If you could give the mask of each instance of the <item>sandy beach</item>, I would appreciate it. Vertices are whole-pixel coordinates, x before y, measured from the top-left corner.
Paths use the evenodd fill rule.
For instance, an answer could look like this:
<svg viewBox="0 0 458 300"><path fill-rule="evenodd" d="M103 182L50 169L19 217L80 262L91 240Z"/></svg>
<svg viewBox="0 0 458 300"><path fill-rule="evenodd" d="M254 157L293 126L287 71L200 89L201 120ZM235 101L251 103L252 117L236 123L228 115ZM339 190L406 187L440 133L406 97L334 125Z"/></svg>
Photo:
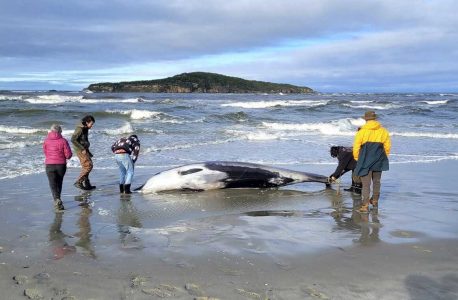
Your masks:
<svg viewBox="0 0 458 300"><path fill-rule="evenodd" d="M134 194L130 196L119 196L116 184L117 173L112 170L93 170L92 181L99 186L96 191L83 193L71 186L78 169L70 168L65 178L63 199L66 210L63 214L54 214L45 174L37 174L2 180L2 192L0 196L0 288L3 299L303 299L456 299L458 295L458 232L457 227L458 193L453 176L458 164L454 159L440 162L417 164L394 164L382 177L382 197L379 211L364 215L355 212L353 206L358 204L359 196L343 191L351 179L345 175L340 186L326 190L321 185L306 183L277 190L225 190L196 193L170 193L155 195ZM137 169L135 181L138 186L155 170ZM323 174L329 173L329 165L300 166L300 168Z"/></svg>

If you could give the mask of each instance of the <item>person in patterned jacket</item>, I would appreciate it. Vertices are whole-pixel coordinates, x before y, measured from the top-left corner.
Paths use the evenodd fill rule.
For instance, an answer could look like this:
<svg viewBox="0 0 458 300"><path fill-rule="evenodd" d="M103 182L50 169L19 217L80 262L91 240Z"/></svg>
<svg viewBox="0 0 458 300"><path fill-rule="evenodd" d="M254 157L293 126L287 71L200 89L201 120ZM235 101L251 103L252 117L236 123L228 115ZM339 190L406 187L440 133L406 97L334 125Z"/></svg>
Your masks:
<svg viewBox="0 0 458 300"><path fill-rule="evenodd" d="M119 185L120 193L131 194L131 185L134 173L134 165L138 158L140 149L140 141L136 135L132 135L128 137L123 137L116 141L111 147L112 152L115 154L115 158L120 170L120 176Z"/></svg>

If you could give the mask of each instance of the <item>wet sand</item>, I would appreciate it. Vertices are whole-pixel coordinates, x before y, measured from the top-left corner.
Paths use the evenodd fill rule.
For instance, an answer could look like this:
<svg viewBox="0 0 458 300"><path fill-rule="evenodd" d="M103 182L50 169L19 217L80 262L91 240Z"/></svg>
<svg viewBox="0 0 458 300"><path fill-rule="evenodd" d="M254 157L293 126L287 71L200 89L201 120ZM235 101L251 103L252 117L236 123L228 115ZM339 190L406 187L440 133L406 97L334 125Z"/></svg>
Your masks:
<svg viewBox="0 0 458 300"><path fill-rule="evenodd" d="M63 214L54 214L45 175L40 174L2 180L0 200L0 288L3 299L152 299L156 298L177 299L458 299L458 189L453 181L458 162L452 160L434 163L393 165L382 177L382 197L379 211L364 215L355 212L353 207L359 204L359 196L343 191L350 181L349 175L344 176L342 185L328 191L318 184L303 184L276 190L226 190L197 193L171 193L156 195L121 196L117 193L116 170L94 170L92 182L99 185L97 191L82 193L71 185L79 170L70 168L65 179L63 200L66 210ZM328 175L333 166L301 166L305 170ZM155 170L137 169L136 181L139 186Z"/></svg>

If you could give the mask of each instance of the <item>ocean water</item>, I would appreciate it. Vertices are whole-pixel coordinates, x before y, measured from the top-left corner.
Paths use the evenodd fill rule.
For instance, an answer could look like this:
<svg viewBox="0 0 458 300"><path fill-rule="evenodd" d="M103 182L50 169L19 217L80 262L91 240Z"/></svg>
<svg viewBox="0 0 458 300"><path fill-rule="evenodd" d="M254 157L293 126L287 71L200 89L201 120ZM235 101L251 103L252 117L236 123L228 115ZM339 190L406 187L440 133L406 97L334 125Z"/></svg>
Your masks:
<svg viewBox="0 0 458 300"><path fill-rule="evenodd" d="M190 163L212 160L244 161L297 169L304 165L329 165L329 174L334 170L336 161L329 154L329 146L334 145L351 146L357 128L365 123L361 117L367 109L375 110L380 117L380 122L391 132L392 142L391 164L419 163L458 159L458 94L317 94L305 95L257 94L157 94L141 93L104 94L75 92L50 92L4 91L0 93L0 180L30 174L44 172L42 144L51 124L58 123L63 126L63 134L69 141L76 125L85 114L92 114L97 121L89 135L96 169L117 170L110 148L113 142L120 137L135 133L141 140L141 153L136 167L148 169L155 172ZM68 164L70 168L79 168L79 161L75 156Z"/></svg>

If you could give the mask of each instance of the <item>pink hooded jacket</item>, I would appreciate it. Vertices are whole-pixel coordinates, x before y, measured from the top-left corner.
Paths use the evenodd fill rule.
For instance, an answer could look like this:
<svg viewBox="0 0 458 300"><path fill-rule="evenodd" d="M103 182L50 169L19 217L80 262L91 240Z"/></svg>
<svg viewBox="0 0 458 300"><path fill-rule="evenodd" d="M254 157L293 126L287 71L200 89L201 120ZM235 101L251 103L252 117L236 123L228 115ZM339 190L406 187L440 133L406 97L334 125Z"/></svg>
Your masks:
<svg viewBox="0 0 458 300"><path fill-rule="evenodd" d="M45 156L45 164L66 164L66 160L72 158L72 152L67 140L65 138L64 139L60 133L51 131L48 135L43 144L43 149Z"/></svg>

